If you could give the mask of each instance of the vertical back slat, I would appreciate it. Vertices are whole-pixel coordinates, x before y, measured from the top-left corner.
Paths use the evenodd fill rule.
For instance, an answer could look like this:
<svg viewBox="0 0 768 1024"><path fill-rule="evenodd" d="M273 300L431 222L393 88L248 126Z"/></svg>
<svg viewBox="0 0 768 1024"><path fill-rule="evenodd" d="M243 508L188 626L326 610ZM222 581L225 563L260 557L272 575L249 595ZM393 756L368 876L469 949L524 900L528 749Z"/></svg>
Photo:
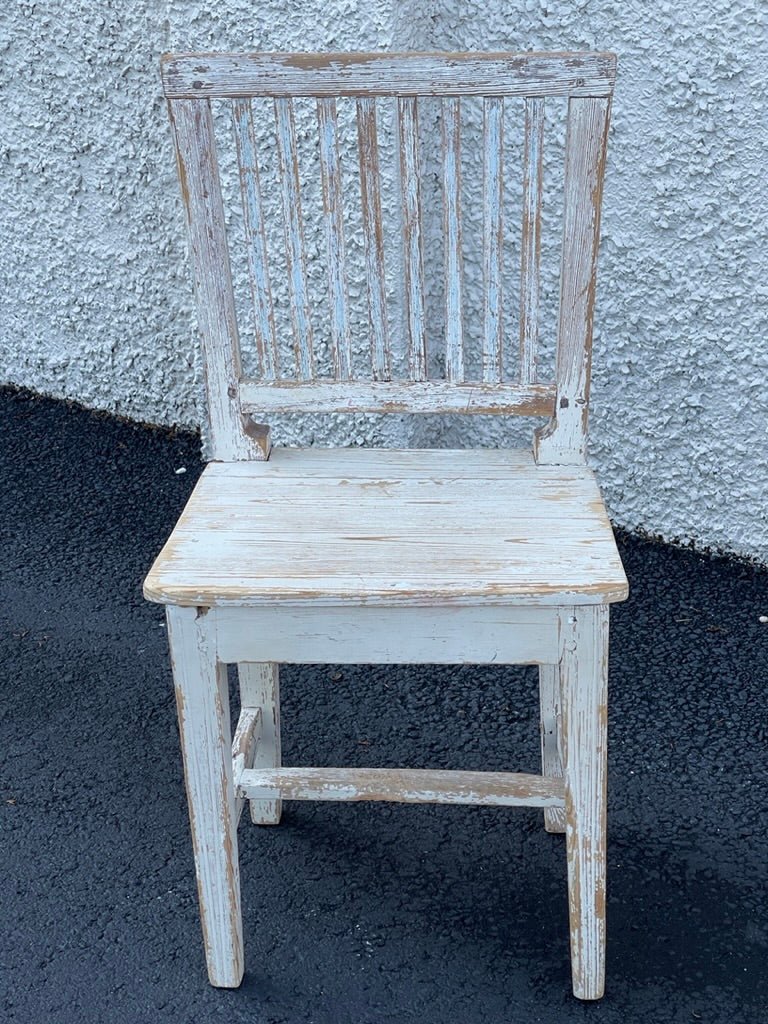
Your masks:
<svg viewBox="0 0 768 1024"><path fill-rule="evenodd" d="M211 437L212 458L220 461L267 457L268 444L262 449L252 443L245 431L245 424L240 408L238 388L241 376L240 348L212 116L210 100L173 99L168 102L186 219L197 303L197 318L201 339Z"/></svg>
<svg viewBox="0 0 768 1024"><path fill-rule="evenodd" d="M381 204L378 148L375 99L371 97L357 99L356 105L361 191L363 233L364 237L368 301L371 331L371 355L373 376L375 380L390 380L391 368L387 320L384 241Z"/></svg>
<svg viewBox="0 0 768 1024"><path fill-rule="evenodd" d="M557 333L556 372L557 399L555 418L535 435L535 453L538 461L562 464L582 463L586 456L586 447L593 322L600 216L610 104L610 98L589 98L569 99L565 159L563 241L561 261L560 299Z"/></svg>
<svg viewBox="0 0 768 1024"><path fill-rule="evenodd" d="M425 321L423 260L420 189L417 97L398 97L397 104L398 137L400 152L401 186L404 232L405 285L409 342L409 367L411 380L427 380L426 326Z"/></svg>
<svg viewBox="0 0 768 1024"><path fill-rule="evenodd" d="M446 377L450 381L464 381L464 354L462 317L463 309L463 297L462 280L463 276L460 204L461 186L460 129L460 98L447 98L442 100L442 142L443 164L443 228L445 252Z"/></svg>
<svg viewBox="0 0 768 1024"><path fill-rule="evenodd" d="M347 306L347 283L345 250L341 169L338 150L336 101L332 98L318 99L319 148L323 197L331 320L331 338L335 374L337 379L349 379L351 375L351 348Z"/></svg>
<svg viewBox="0 0 768 1024"><path fill-rule="evenodd" d="M483 207L484 301L484 320L482 356L483 380L488 383L501 382L503 369L502 356L502 266L503 242L503 97L485 97L483 107L484 162Z"/></svg>
<svg viewBox="0 0 768 1024"><path fill-rule="evenodd" d="M523 207L521 253L520 363L520 383L535 383L539 327L541 224L543 193L543 164L544 98L528 98L525 102L525 136L523 182Z"/></svg>
<svg viewBox="0 0 768 1024"><path fill-rule="evenodd" d="M260 374L264 379L271 380L279 377L274 315L268 271L268 260L251 103L249 99L233 100L233 116L244 219L244 228L253 303L257 354Z"/></svg>
<svg viewBox="0 0 768 1024"><path fill-rule="evenodd" d="M293 106L293 100L279 98L274 101L275 106L277 146L280 172L280 182L285 232L291 312L293 328L297 370L299 379L310 380L314 375L311 318L307 287L298 163Z"/></svg>

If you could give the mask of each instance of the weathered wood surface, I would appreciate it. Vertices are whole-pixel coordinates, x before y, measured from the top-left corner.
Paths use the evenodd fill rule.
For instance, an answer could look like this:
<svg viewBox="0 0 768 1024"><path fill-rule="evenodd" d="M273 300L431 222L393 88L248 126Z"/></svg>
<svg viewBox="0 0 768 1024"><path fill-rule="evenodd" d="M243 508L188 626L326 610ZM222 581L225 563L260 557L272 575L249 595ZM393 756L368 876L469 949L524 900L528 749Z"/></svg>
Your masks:
<svg viewBox="0 0 768 1024"><path fill-rule="evenodd" d="M233 776L236 781L244 769L252 767L255 752L258 747L261 717L261 708L252 706L242 706L233 737L232 747ZM236 819L239 823L244 803L244 798L236 794Z"/></svg>
<svg viewBox="0 0 768 1024"><path fill-rule="evenodd" d="M182 170L198 289L198 302L217 459L266 458L270 438L248 418L295 412L523 414L550 418L534 439L537 461L550 464L578 464L585 456L599 214L614 60L609 54L511 55L198 55L195 67L201 76L207 66L235 80L246 65L257 75L274 76L273 97L290 309L296 365L284 381L279 368L250 100L235 88L232 95L245 218L245 233L254 302L260 380L243 380L207 89L195 87L197 99L173 99L188 158ZM590 67L606 90L582 94L583 74L569 88L563 241L555 382L537 383L544 116L544 95L554 95L577 67L588 77ZM470 91L483 97L483 225L481 242L484 280L480 382L466 382L463 291L461 188L461 101L463 76L476 65L497 87ZM294 109L287 83L308 77L317 83L316 97L334 380L316 379ZM445 380L429 381L418 96L441 95L445 301ZM370 319L371 381L353 381L352 358L343 190L335 97L325 87L335 81L335 93L356 97L366 284ZM393 356L388 321L376 97L394 94L403 238L404 325L409 381L391 382ZM519 370L513 372L504 316L504 101L524 85L525 100ZM383 74L369 91L344 90L338 82L362 82L374 69ZM420 76L430 65L440 88L423 88ZM394 86L407 72L418 85L413 90ZM451 74L457 84L452 92L446 86Z"/></svg>
<svg viewBox="0 0 768 1024"><path fill-rule="evenodd" d="M245 431L240 407L238 387L242 374L238 331L211 110L208 101L172 100L169 107L187 228L197 303L198 323L201 339L213 459L223 460L264 458L268 450L253 443Z"/></svg>
<svg viewBox="0 0 768 1024"><path fill-rule="evenodd" d="M350 335L347 308L347 280L343 212L343 188L341 166L339 157L336 101L332 98L318 100L319 145L326 241L327 271L329 282L329 298L331 317L331 339L335 376L339 379L349 379L351 375L351 358Z"/></svg>
<svg viewBox="0 0 768 1024"><path fill-rule="evenodd" d="M485 98L483 108L484 161L483 166L483 235L484 299L482 362L484 382L491 383L501 381L503 370L503 207L504 184L503 169L503 98Z"/></svg>
<svg viewBox="0 0 768 1024"><path fill-rule="evenodd" d="M534 416L550 415L554 412L556 391L554 385L485 384L477 383L455 384L443 381L339 381L324 379L317 379L311 382L246 380L239 386L242 409L261 415L280 412L350 412L427 414L436 413L495 414Z"/></svg>
<svg viewBox="0 0 768 1024"><path fill-rule="evenodd" d="M561 616L563 643L562 672L562 739L565 768L565 806L573 995L581 999L598 999L603 995L605 968L607 729L607 688L609 611L605 606L564 609Z"/></svg>
<svg viewBox="0 0 768 1024"><path fill-rule="evenodd" d="M211 609L209 615L214 616L219 657L229 663L260 660L299 664L537 664L557 658L559 641L557 609L501 606L432 607L415 613L413 607L367 607L302 605L245 607L230 606Z"/></svg>
<svg viewBox="0 0 768 1024"><path fill-rule="evenodd" d="M571 464L585 461L586 455L592 340L600 217L610 104L609 98L569 100L564 187L564 219L556 361L556 376L558 392L556 419L536 433L535 450L537 461L544 463Z"/></svg>
<svg viewBox="0 0 768 1024"><path fill-rule="evenodd" d="M242 712L258 713L258 734L250 763L243 763L239 769L248 767L276 769L281 763L280 705L279 688L279 667L276 663L251 662L236 656L230 658L224 657L219 639L218 621L217 624L217 650L221 660L238 664L238 673ZM250 800L250 811L251 821L256 824L278 824L281 817L281 803L279 799ZM241 622L243 634L248 635L249 625Z"/></svg>
<svg viewBox="0 0 768 1024"><path fill-rule="evenodd" d="M209 979L217 987L238 987L243 977L243 952L236 814L226 666L217 660L214 636L197 609L168 607L167 617L189 812L197 877L201 919Z"/></svg>
<svg viewBox="0 0 768 1024"><path fill-rule="evenodd" d="M293 473L272 471L282 460L278 452L266 463L210 464L202 475L175 530L145 582L148 598L172 603L209 605L284 602L450 604L468 602L553 604L600 603L624 599L626 581L600 493L592 473L584 467L541 467L522 464L504 479L495 473L506 454L491 451L453 452L447 474L445 453L421 452L421 474L400 480L387 455L376 472L376 452L365 453L370 475L353 477L358 453L346 448L323 460L326 476L316 475L315 449L290 456ZM473 467L467 479L460 474L471 458ZM490 469L489 483L483 483L482 463Z"/></svg>
<svg viewBox="0 0 768 1024"><path fill-rule="evenodd" d="M403 224L403 255L405 282L406 316L408 328L408 360L411 380L422 381L427 378L426 321L424 286L419 140L417 99L413 97L400 97L397 102L397 124L400 159L400 178Z"/></svg>
<svg viewBox="0 0 768 1024"><path fill-rule="evenodd" d="M388 380L391 375L390 351L387 318L384 237L381 203L381 188L375 98L360 98L356 105L363 229L365 249L365 263L369 314L371 330L371 354L373 380Z"/></svg>
<svg viewBox="0 0 768 1024"><path fill-rule="evenodd" d="M244 219L244 228L254 312L255 332L259 371L262 378L270 380L280 377L273 307L270 284L264 218L251 105L249 100L240 100L233 103L233 116Z"/></svg>
<svg viewBox="0 0 768 1024"><path fill-rule="evenodd" d="M536 379L536 364L539 330L541 224L543 195L544 98L526 99L525 110L525 142L523 184L523 209L521 255L520 363L520 379L522 383L533 383Z"/></svg>
<svg viewBox="0 0 768 1024"><path fill-rule="evenodd" d="M277 823L282 799L377 800L540 806L549 831L566 831L574 995L599 999L604 980L606 713L608 604L626 597L627 584L598 487L584 464L600 203L615 57L611 54L181 54L164 58L163 79L171 113L194 270L215 460L206 470L144 585L147 598L166 603L209 975L214 985L237 986L243 973L236 825L245 798L257 823ZM277 662L531 663L540 665L542 775L398 769L285 768L281 767L278 669ZM267 463L269 435L250 415L290 411L513 413L551 417L530 451L451 451L277 450ZM563 254L555 382L537 383L544 96L568 96ZM334 381L315 376L293 105L296 95L316 98ZM443 226L445 239L445 381L428 382L418 96L442 97ZM482 383L466 382L462 257L460 96L484 98ZM210 104L212 96L232 97L260 379L243 381ZM281 381L251 107L251 96L273 96L297 380ZM392 382L375 96L396 96L410 381ZM336 96L355 96L373 381L353 381L341 179ZM506 95L526 98L519 369L514 385L505 381L503 313L504 174L503 105ZM238 663L242 710L231 742L225 666Z"/></svg>
<svg viewBox="0 0 768 1024"><path fill-rule="evenodd" d="M275 99L275 105L277 149L278 153L290 300L289 304L293 329L297 376L302 380L312 380L314 373L312 323L307 284L305 246L304 242L299 169L293 107L291 99Z"/></svg>
<svg viewBox="0 0 768 1024"><path fill-rule="evenodd" d="M283 799L301 800L360 801L364 800L421 803L470 804L490 806L562 807L564 803L564 789L562 779L549 779L535 775L515 773L397 769L322 768L284 768L271 771L244 770L238 778L238 793L260 799L278 793Z"/></svg>
<svg viewBox="0 0 768 1024"><path fill-rule="evenodd" d="M561 748L561 711L559 663L539 665L541 755L542 759L542 774L551 777L562 777L563 771ZM549 808L544 810L545 830L552 833L565 833L565 826L564 808Z"/></svg>
<svg viewBox="0 0 768 1024"><path fill-rule="evenodd" d="M169 54L162 59L162 78L166 97L191 97L392 95L397 96L433 95L606 96L612 91L617 60L613 53L551 53L464 53L385 54L381 53L213 53Z"/></svg>
<svg viewBox="0 0 768 1024"><path fill-rule="evenodd" d="M442 117L443 135L442 144L443 166L443 219L445 278L445 296L446 378L450 381L464 381L463 307L463 275L461 213L461 190L460 101L457 97L442 100Z"/></svg>

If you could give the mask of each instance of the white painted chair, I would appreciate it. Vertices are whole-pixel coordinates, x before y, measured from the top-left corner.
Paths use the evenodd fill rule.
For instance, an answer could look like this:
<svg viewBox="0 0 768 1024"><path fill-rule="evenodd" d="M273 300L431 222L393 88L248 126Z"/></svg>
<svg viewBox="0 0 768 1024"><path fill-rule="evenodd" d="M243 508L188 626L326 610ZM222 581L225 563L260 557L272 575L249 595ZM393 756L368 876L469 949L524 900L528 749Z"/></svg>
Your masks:
<svg viewBox="0 0 768 1024"><path fill-rule="evenodd" d="M163 63L193 264L207 388L213 458L145 582L146 598L166 605L209 977L214 986L237 987L244 975L237 828L245 800L255 823L277 824L283 800L387 800L543 807L547 830L566 833L573 991L581 999L599 999L604 987L606 818L606 696L609 605L627 595L627 584L598 486L585 463L592 324L601 195L615 59L611 54L256 55L170 55ZM278 663L526 663L540 666L542 774L283 767L280 761ZM269 429L253 422L288 410L521 415L547 417L529 450L271 449ZM537 379L544 101L549 96L567 98L560 295L553 380ZM426 329L419 112L425 97L440 97L445 325L443 378L430 380ZM302 213L295 111L296 96L316 100L330 312L326 323L333 373L317 375ZM243 374L211 102L218 97L232 101L260 374L249 380ZM460 103L470 95L483 109L483 225L472 246L483 251L484 309L474 378L465 329L461 232ZM295 365L290 378L282 373L267 259L266 195L260 194L253 97L273 97ZM524 115L520 343L514 380L504 371L510 347L502 316L504 98L517 97ZM395 107L408 368L404 379L393 379L393 331L387 284L377 122L383 103ZM348 281L357 268L367 300L370 337L369 373L355 376ZM359 162L344 164L338 140L338 98L355 108ZM359 195L363 260L346 258L343 206ZM242 706L234 738L230 735L226 665L238 664Z"/></svg>

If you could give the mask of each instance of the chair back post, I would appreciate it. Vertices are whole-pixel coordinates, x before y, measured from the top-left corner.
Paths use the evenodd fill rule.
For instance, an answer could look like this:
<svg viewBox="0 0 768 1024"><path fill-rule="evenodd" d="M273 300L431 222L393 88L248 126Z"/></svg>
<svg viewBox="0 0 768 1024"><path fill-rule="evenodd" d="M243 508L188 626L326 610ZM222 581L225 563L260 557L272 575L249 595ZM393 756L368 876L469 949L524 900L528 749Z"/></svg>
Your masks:
<svg viewBox="0 0 768 1024"><path fill-rule="evenodd" d="M210 99L171 98L168 102L194 280L198 323L202 344L202 354L212 459L217 462L267 458L269 453L269 430L252 424L241 409L240 388L242 374L238 328Z"/></svg>
<svg viewBox="0 0 768 1024"><path fill-rule="evenodd" d="M610 96L569 99L564 178L564 216L555 376L557 391L554 415L548 424L534 433L534 451L536 461L542 464L579 464L586 459L594 307L602 193L610 112Z"/></svg>

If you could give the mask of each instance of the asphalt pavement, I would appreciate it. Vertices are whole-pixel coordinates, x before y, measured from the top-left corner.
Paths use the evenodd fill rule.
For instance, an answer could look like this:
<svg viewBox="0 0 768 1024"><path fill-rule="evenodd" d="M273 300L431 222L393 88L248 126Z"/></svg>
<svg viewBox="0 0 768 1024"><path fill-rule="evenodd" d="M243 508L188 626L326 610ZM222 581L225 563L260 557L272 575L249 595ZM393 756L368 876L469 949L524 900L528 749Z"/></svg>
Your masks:
<svg viewBox="0 0 768 1024"><path fill-rule="evenodd" d="M133 424L7 388L0 391L0 645L3 670L0 732L0 1021L17 1024L161 1024L223 1022L277 1024L507 1024L547 1022L760 1024L768 1019L768 622L768 571L745 563L618 534L631 588L630 601L613 609L610 687L608 964L606 997L598 1004L580 1004L570 996L564 839L544 833L540 812L514 809L357 804L287 804L278 828L240 827L246 977L239 991L214 991L206 981L162 609L143 601L140 583L202 468L197 437ZM284 763L538 770L536 672L505 667L307 667L282 669Z"/></svg>

